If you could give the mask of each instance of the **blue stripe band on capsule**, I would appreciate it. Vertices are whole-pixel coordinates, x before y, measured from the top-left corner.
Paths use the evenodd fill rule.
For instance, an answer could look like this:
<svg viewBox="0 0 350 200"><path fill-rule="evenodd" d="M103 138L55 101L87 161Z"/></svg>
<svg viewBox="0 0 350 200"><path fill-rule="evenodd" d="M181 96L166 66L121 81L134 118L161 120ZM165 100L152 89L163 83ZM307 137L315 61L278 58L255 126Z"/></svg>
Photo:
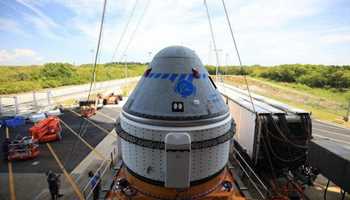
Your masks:
<svg viewBox="0 0 350 200"><path fill-rule="evenodd" d="M175 81L175 80L178 75L179 74L172 74L169 79L171 82Z"/></svg>
<svg viewBox="0 0 350 200"><path fill-rule="evenodd" d="M170 74L166 73L167 74L163 74L161 78L162 79L167 79L168 78Z"/></svg>
<svg viewBox="0 0 350 200"><path fill-rule="evenodd" d="M161 73L156 73L154 77L154 79L156 79L160 77L161 75Z"/></svg>
<svg viewBox="0 0 350 200"><path fill-rule="evenodd" d="M185 79L187 75L188 74L181 74L178 80L180 81L181 80Z"/></svg>

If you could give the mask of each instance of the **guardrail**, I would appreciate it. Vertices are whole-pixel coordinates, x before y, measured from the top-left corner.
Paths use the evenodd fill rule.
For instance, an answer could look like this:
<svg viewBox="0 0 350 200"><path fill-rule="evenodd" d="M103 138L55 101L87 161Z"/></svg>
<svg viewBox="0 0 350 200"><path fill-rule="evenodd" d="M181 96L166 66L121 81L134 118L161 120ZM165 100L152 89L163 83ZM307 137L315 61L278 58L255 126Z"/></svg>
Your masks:
<svg viewBox="0 0 350 200"><path fill-rule="evenodd" d="M46 111L47 109L52 107L54 102L52 98L52 94L50 90L49 91L41 92L35 92L37 91L32 92L32 97L28 102L28 97L26 98L27 100L22 100L24 99L19 96L0 96L0 116L10 116L19 115L32 112Z"/></svg>
<svg viewBox="0 0 350 200"><path fill-rule="evenodd" d="M114 167L118 158L117 153L117 149L115 148L113 148L113 150L110 154L110 159L105 159L95 171L94 173L94 177L99 177L97 178L100 182L101 181L105 179L109 180L113 178L113 177L107 176L111 174L107 173L108 172L114 170ZM93 185L92 183L93 179L91 178L90 177L88 181L85 185L81 190L83 194L85 199L88 200L92 198L93 192L95 188L96 188L98 184ZM80 177L75 181L78 182L80 178Z"/></svg>
<svg viewBox="0 0 350 200"><path fill-rule="evenodd" d="M25 93L14 95L0 95L0 116L4 116L25 115L35 112L44 111L51 108L56 102L68 99L73 97L76 98L80 98L85 97L89 90L89 84L84 84L82 85L70 86L66 86L52 89L44 91L37 91ZM94 85L93 91L94 93L99 92L104 92L110 90L119 90L123 87L133 82L137 81L141 77L134 77L132 78L122 79L110 81L98 82Z"/></svg>

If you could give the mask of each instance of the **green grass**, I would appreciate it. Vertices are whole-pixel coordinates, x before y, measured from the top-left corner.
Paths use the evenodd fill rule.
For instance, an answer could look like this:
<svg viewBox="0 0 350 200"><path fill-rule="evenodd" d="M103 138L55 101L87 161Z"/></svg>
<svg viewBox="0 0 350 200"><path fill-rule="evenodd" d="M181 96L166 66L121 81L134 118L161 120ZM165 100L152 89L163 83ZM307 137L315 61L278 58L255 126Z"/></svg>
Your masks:
<svg viewBox="0 0 350 200"><path fill-rule="evenodd" d="M32 91L47 88L52 88L69 85L74 85L87 83L91 82L93 66L90 64L75 66L65 63L50 63L40 66L24 66L12 67L0 66L0 95ZM124 64L101 64L97 66L96 75L96 81L104 81L125 78L125 68ZM142 75L147 66L143 64L135 64L129 63L126 76L131 77Z"/></svg>
<svg viewBox="0 0 350 200"><path fill-rule="evenodd" d="M253 77L248 78L253 92L263 95L312 112L315 117L323 120L340 122L346 111L350 94L344 81L344 86L336 89L330 87L332 80L336 82L337 78L329 75L335 74L339 75L338 79L350 80L350 66L336 68L329 66L313 66L297 65L295 66L279 66L270 68L258 66L248 68L244 72L239 68L231 67L227 69L230 74L240 74L245 73ZM13 67L0 66L0 94L11 94L36 90L47 88L52 88L69 85L74 85L87 83L91 81L93 65L87 64L76 66L66 63L49 63L44 65L23 66ZM290 75L294 73L302 68L306 72L311 73L315 70L321 71L322 73L329 72L328 83L325 88L319 87L310 87L297 81L291 82L282 82L271 78L267 79L262 78L261 74L271 71L280 72L276 75L286 78L291 77ZM104 81L125 78L125 68L124 64L98 64L96 73L97 81ZM129 63L127 72L128 77L132 77L142 75L148 65L143 64ZM231 84L238 86L244 86L244 82L241 76L231 76L226 81ZM215 73L215 67L207 66L207 68L211 74ZM132 89L133 85L123 89L123 93L127 93Z"/></svg>
<svg viewBox="0 0 350 200"><path fill-rule="evenodd" d="M348 94L346 92L334 89L324 88L313 88L303 84L279 82L261 78L249 78L252 79L263 81L267 84L270 84L276 87L284 88L288 89L292 89L305 93L323 98L326 100L330 100L339 102L344 104L348 102L347 97Z"/></svg>
<svg viewBox="0 0 350 200"><path fill-rule="evenodd" d="M337 90L329 89L313 88L303 85L295 83L288 83L278 82L260 78L254 78L248 77L248 82L250 86L252 92L265 96L298 108L311 112L315 118L327 121L334 122L348 126L350 125L349 123L346 123L342 120L345 115L348 103L347 99L347 95L345 92L341 92ZM232 76L225 79L225 82L240 87L245 88L245 85L242 76Z"/></svg>

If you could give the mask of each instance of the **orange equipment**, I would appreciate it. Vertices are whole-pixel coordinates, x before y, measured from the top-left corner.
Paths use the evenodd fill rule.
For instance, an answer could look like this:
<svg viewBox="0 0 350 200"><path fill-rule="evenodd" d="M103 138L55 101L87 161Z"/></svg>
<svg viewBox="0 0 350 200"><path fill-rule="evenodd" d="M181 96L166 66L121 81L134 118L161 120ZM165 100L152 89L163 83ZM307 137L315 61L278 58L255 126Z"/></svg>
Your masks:
<svg viewBox="0 0 350 200"><path fill-rule="evenodd" d="M32 159L38 156L40 152L39 149L38 140L33 138L34 137L21 137L23 138L17 140L11 141L8 145L8 154L7 159L11 161L14 160L27 160Z"/></svg>
<svg viewBox="0 0 350 200"><path fill-rule="evenodd" d="M118 104L118 101L122 101L123 97L122 99L122 95L115 95L114 93L110 93L110 94L104 97L103 98L103 105L112 104Z"/></svg>
<svg viewBox="0 0 350 200"><path fill-rule="evenodd" d="M128 171L124 166L115 177L115 184L112 190L109 191L107 195L107 200L145 200L168 199L189 199L212 200L245 200L246 198L242 196L239 190L235 187L235 183L232 175L227 169L223 170L220 174L213 178L203 183L198 184L185 189L180 190L171 188L167 188L160 186L151 184L137 178L128 172Z"/></svg>
<svg viewBox="0 0 350 200"><path fill-rule="evenodd" d="M84 117L88 118L94 115L95 113L96 115L96 101L94 100L82 100L80 101L79 102L80 110L80 114Z"/></svg>
<svg viewBox="0 0 350 200"><path fill-rule="evenodd" d="M62 139L61 138L61 131L62 129L60 123L60 119L52 116L40 121L34 125L34 126L29 129L30 134L36 139L40 142L48 142L58 140Z"/></svg>

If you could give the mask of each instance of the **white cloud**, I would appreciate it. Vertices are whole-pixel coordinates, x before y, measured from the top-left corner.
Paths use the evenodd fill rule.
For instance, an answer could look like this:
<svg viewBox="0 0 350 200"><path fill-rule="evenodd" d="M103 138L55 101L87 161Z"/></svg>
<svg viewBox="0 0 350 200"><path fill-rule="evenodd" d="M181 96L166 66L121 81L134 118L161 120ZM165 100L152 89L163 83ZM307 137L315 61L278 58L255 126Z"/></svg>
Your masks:
<svg viewBox="0 0 350 200"><path fill-rule="evenodd" d="M242 56L246 64L252 64L256 63L267 64L271 64L291 62L295 59L302 62L310 62L310 58L305 60L305 55L310 54L309 50L316 44L306 45L315 32L308 32L301 29L292 30L294 29L286 30L285 26L296 20L315 15L320 12L326 7L322 0L298 1L291 0L279 1L275 0L265 1L241 1L226 1L229 11L231 20ZM212 59L208 60L209 43L211 42L207 18L202 0L186 1L186 3L172 0L153 0L153 1L143 25L140 29L129 51L129 57L134 60L147 60L146 54L150 51L154 53L168 45L181 44L189 47L195 49L205 63L215 64L214 54L211 55ZM218 49L222 49L221 58L228 52L231 57L235 57L232 43L224 15L222 6L220 1L208 1L209 8L214 27L215 37Z"/></svg>
<svg viewBox="0 0 350 200"><path fill-rule="evenodd" d="M37 30L37 32L43 36L48 37L52 39L63 39L63 37L55 30L59 30L61 32L65 29L64 27L57 23L51 18L47 15L39 8L41 2L39 1L17 0L15 1L30 10L33 13L23 13L24 19L30 23L34 25L34 26Z"/></svg>
<svg viewBox="0 0 350 200"><path fill-rule="evenodd" d="M234 29L242 55L244 63L251 64L257 63L266 64L282 63L304 58L310 47L303 43L309 41L309 33L298 30L284 30L286 25L294 20L314 15L322 11L326 6L324 0L284 0L252 1L239 0L235 1L226 1ZM195 49L205 63L214 63L214 54L212 53L210 61L208 57L210 38L208 23L204 5L202 0L183 1L171 0L152 0L147 13L128 50L128 60L149 61L148 52L155 53L166 46L177 44L181 44ZM75 14L70 20L66 22L66 26L78 30L79 34L70 38L70 42L86 41L89 50L80 49L86 53L87 63L91 58L90 49L95 49L97 40L103 0L78 0L74 1L68 0L56 0ZM102 62L109 62L117 42L120 36L131 9L135 1L124 0L108 1L101 51ZM222 49L221 57L228 53L230 57L235 58L232 44L225 19L221 2L208 0L209 9L212 19L218 49ZM117 59L120 59L145 5L147 0L138 0L136 14L133 18L126 35L117 55ZM49 29L52 25L42 12L38 11L33 4L30 8L43 20L32 19L32 22L46 31L46 35L50 35ZM231 64L234 60L236 65L236 59L232 59Z"/></svg>
<svg viewBox="0 0 350 200"><path fill-rule="evenodd" d="M10 32L18 34L23 37L28 37L29 35L22 30L21 29L19 25L15 20L11 19L4 18L0 18L0 31L12 31Z"/></svg>
<svg viewBox="0 0 350 200"><path fill-rule="evenodd" d="M35 2L36 1L34 1L16 0L16 1L30 10L37 16L48 26L55 27L59 27L59 25L49 17L45 14L39 9L35 6L37 6Z"/></svg>
<svg viewBox="0 0 350 200"><path fill-rule="evenodd" d="M38 55L38 53L31 49L15 49L11 51L3 49L0 49L0 64L7 65L26 64L35 64L43 60L43 58L42 57Z"/></svg>
<svg viewBox="0 0 350 200"><path fill-rule="evenodd" d="M322 40L327 43L334 44L339 44L350 43L350 32L347 32L343 33L338 33L328 34L321 37Z"/></svg>
<svg viewBox="0 0 350 200"><path fill-rule="evenodd" d="M332 63L341 65L346 58L337 59L340 54L329 54L326 49L335 49L339 44L350 41L349 29L321 21L318 16L329 9L330 1L324 0L254 0L250 1L242 0L225 0L244 64L261 64L265 65L287 63L325 63L340 60L342 63ZM215 63L214 52L209 53L209 44L211 40L205 8L202 0L151 0L151 4L134 38L128 51L128 60L141 61L149 61L148 51L154 53L169 45L184 45L196 50L204 63ZM62 39L63 44L72 44L76 45L75 51L81 55L79 63L91 62L91 50L96 48L100 20L103 0L54 0L54 2L62 5L73 13L72 17L63 22L64 26L59 24L47 15L46 11L42 9L44 4L52 3L52 0L18 0L19 3L32 11L33 15L26 17L28 21L41 31L42 35L54 39ZM102 43L101 62L109 62L116 44L121 34L127 18L135 0L108 0ZM224 13L221 1L207 0L213 24L218 49L222 50L220 54L221 63L225 63L225 55L228 54L230 64L237 64L237 61ZM120 58L141 14L147 0L138 0L139 4L117 56ZM304 19L314 22L312 27L305 26ZM64 30L58 34L55 29ZM8 22L8 27L16 26Z"/></svg>

